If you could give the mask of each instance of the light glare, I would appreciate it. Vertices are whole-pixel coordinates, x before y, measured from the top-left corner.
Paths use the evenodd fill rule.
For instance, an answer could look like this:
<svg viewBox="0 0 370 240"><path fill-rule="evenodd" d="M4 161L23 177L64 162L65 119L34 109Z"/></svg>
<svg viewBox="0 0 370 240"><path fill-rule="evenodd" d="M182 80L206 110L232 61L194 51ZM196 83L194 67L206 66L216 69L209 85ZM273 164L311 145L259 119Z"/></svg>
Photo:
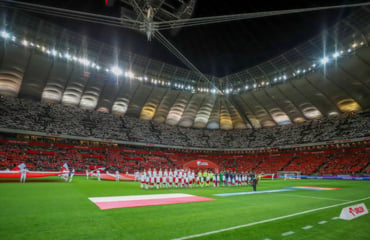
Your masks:
<svg viewBox="0 0 370 240"><path fill-rule="evenodd" d="M111 72L117 76L122 75L123 72L119 67L115 66L111 68Z"/></svg>
<svg viewBox="0 0 370 240"><path fill-rule="evenodd" d="M325 65L325 64L329 62L329 58L327 57L323 57L320 62Z"/></svg>

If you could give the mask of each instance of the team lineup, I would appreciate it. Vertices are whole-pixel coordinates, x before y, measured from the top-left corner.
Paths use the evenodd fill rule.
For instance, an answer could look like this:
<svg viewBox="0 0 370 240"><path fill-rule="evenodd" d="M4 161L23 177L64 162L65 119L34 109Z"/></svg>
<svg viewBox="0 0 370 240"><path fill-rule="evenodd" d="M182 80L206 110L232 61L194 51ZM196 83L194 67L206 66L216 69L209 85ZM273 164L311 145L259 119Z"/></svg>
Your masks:
<svg viewBox="0 0 370 240"><path fill-rule="evenodd" d="M162 169L156 170L156 168L145 170L135 173L135 181L140 180L140 189L179 188L206 187L214 186L212 187L239 186L252 186L254 191L256 191L256 187L261 176L262 175L257 176L253 171L249 172L224 171L214 171L207 169L198 171L187 169L188 170L180 169L171 170L171 169L162 171ZM62 168L61 178L66 182L71 183L74 175L75 175L75 168L69 169L67 163L65 163ZM90 172L86 169L86 180L91 176L95 176L99 182L101 179L101 172L104 168L96 169ZM20 170L20 182L25 183L26 179L26 175L28 171L24 163L17 166ZM119 182L121 177L119 171L117 170L114 176L107 171L106 174L113 176L116 181Z"/></svg>
<svg viewBox="0 0 370 240"><path fill-rule="evenodd" d="M182 188L203 187L207 187L211 186L215 187L226 186L253 186L255 192L258 181L256 174L252 172L239 172L233 171L215 172L208 170L199 170L197 173L193 170L176 169L174 170L170 169L169 172L166 168L163 172L161 168L158 172L154 167L153 169L149 168L148 170L144 170L140 173L137 173L135 177L140 180L141 184L140 187L143 189L149 189L153 188L157 189L162 188Z"/></svg>

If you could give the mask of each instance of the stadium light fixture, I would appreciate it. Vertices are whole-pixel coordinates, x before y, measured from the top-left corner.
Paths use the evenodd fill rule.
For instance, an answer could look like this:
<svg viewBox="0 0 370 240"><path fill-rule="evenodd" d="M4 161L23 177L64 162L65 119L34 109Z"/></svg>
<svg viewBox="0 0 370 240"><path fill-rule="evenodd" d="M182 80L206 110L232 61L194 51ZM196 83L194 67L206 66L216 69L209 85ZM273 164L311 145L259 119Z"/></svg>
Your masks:
<svg viewBox="0 0 370 240"><path fill-rule="evenodd" d="M119 67L115 66L111 68L111 72L117 76L119 76L123 74L122 68L121 70Z"/></svg>
<svg viewBox="0 0 370 240"><path fill-rule="evenodd" d="M22 42L22 46L23 45L27 47L29 45L28 41L24 39Z"/></svg>
<svg viewBox="0 0 370 240"><path fill-rule="evenodd" d="M323 64L324 65L329 62L329 58L328 57L324 57L320 60L321 64Z"/></svg>
<svg viewBox="0 0 370 240"><path fill-rule="evenodd" d="M135 76L134 73L130 71L126 71L125 73L125 77L132 78L136 77Z"/></svg>
<svg viewBox="0 0 370 240"><path fill-rule="evenodd" d="M1 33L1 37L5 39L9 38L10 36L11 35L7 32L6 31L2 31Z"/></svg>
<svg viewBox="0 0 370 240"><path fill-rule="evenodd" d="M88 59L84 58L79 58L78 61L82 64L86 66L87 66L91 63L90 62Z"/></svg>
<svg viewBox="0 0 370 240"><path fill-rule="evenodd" d="M68 52L64 54L64 56L67 60L71 60L72 57Z"/></svg>
<svg viewBox="0 0 370 240"><path fill-rule="evenodd" d="M335 52L332 56L334 57L332 58L338 58L340 54L339 52Z"/></svg>
<svg viewBox="0 0 370 240"><path fill-rule="evenodd" d="M58 52L54 49L53 48L51 52L53 56L56 56Z"/></svg>

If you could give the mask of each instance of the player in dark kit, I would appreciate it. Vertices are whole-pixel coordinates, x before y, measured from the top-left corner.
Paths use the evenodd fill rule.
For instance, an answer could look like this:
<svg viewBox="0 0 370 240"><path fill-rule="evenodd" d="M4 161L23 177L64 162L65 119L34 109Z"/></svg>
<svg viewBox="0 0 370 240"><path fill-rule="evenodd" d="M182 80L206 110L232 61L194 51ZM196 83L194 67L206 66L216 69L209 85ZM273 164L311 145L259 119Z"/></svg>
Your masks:
<svg viewBox="0 0 370 240"><path fill-rule="evenodd" d="M257 178L255 174L253 172L252 177L252 183L253 191L256 191L257 182Z"/></svg>
<svg viewBox="0 0 370 240"><path fill-rule="evenodd" d="M227 186L229 176L229 172L227 170L224 174L224 179L227 181L223 181L227 183L226 184Z"/></svg>

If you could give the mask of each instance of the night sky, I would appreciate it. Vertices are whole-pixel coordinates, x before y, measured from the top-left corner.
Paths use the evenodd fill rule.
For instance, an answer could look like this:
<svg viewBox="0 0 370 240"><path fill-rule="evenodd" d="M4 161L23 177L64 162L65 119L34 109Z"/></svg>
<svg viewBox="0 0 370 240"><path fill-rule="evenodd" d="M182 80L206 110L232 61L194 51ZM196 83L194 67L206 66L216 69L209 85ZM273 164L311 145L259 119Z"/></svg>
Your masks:
<svg viewBox="0 0 370 240"><path fill-rule="evenodd" d="M352 9L338 9L305 13L245 20L226 23L220 23L181 29L175 36L168 31L161 32L177 48L199 69L204 73L220 77L237 72L260 63L276 56L317 35L349 14ZM87 35L92 38L118 47L122 49L172 64L182 66L181 62L176 59L168 50L163 47L154 39L149 43L144 34L130 30L102 25L50 17L39 15L39 17L50 21L74 31ZM198 0L193 17L215 16L220 15L300 8L359 3L368 1L342 0L272 0ZM71 0L58 1L52 0L30 0L25 2L36 3L45 5L119 17L119 1L112 7L105 7L105 0L85 0L81 1Z"/></svg>

